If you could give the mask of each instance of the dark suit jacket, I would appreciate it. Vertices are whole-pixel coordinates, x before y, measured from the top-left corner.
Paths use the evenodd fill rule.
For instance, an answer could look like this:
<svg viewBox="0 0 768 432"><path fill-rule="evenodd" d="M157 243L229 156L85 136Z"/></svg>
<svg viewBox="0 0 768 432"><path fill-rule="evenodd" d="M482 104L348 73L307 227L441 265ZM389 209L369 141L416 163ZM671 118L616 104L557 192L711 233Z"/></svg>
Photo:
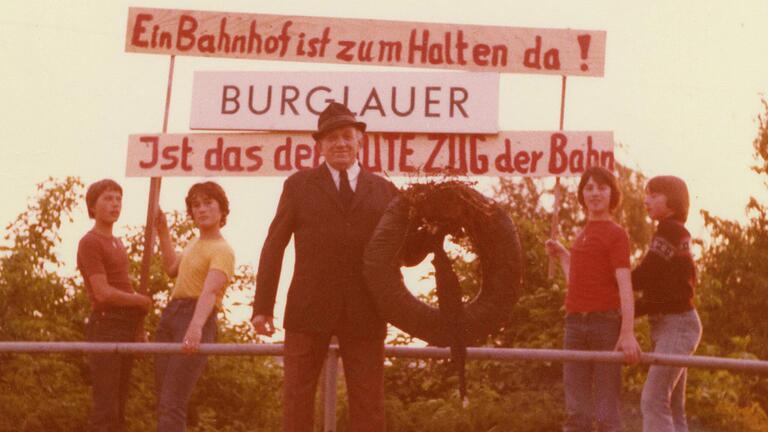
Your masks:
<svg viewBox="0 0 768 432"><path fill-rule="evenodd" d="M364 170L360 171L353 201L348 212L344 210L327 165L323 164L318 167L293 174L285 182L276 213L263 246L259 263L253 309L254 313L272 316L284 251L293 234L295 245L295 264L293 276L289 289L283 327L291 331L312 332L330 332L363 338L384 338L387 326L379 315L372 299L367 292L363 275L363 252L381 216L397 190L391 182Z"/></svg>

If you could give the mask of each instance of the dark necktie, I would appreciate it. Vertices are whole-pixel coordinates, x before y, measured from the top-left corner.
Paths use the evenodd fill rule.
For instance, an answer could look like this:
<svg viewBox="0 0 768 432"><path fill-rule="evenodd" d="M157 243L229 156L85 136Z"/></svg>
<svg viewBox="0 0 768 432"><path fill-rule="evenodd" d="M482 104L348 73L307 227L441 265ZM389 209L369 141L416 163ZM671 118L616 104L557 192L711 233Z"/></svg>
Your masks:
<svg viewBox="0 0 768 432"><path fill-rule="evenodd" d="M346 170L340 170L339 187L339 193L341 201L345 210L348 210L352 202L354 194L349 181L348 175Z"/></svg>

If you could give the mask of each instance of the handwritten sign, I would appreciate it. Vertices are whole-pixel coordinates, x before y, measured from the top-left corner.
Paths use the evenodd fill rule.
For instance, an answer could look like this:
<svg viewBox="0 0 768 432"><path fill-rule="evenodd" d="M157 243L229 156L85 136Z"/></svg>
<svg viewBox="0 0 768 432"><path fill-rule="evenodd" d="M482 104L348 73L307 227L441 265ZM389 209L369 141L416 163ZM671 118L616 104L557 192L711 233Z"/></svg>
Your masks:
<svg viewBox="0 0 768 432"><path fill-rule="evenodd" d="M366 122L368 131L393 132L398 131L464 133L498 133L498 113L499 75L488 73L422 73L360 72L356 73L334 72L194 72L190 128L194 129L316 131L318 116L330 101L338 101L350 108L360 120Z"/></svg>
<svg viewBox="0 0 768 432"><path fill-rule="evenodd" d="M474 71L595 76L604 76L606 33L602 30L547 29L374 20L235 13L163 9L129 8L125 48L127 52L295 61L304 62L379 65L426 68L454 69Z"/></svg>
<svg viewBox="0 0 768 432"><path fill-rule="evenodd" d="M578 175L590 166L598 165L613 169L614 160L612 132L555 132L538 131L534 132L504 132L494 135L428 134L398 133L367 133L358 155L361 165L371 171L395 176L452 174L475 176L563 176ZM126 173L127 177L178 176L286 176L298 170L311 168L320 164L322 159L310 134L302 133L253 133L249 134L162 134L130 135L129 140Z"/></svg>

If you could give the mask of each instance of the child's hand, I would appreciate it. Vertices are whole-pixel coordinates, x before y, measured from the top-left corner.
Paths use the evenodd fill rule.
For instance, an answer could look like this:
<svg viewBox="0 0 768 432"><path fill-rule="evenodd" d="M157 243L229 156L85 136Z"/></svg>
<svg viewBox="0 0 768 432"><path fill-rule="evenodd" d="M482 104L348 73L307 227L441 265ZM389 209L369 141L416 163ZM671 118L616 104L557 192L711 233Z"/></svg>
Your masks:
<svg viewBox="0 0 768 432"><path fill-rule="evenodd" d="M566 249L560 242L556 240L549 239L545 242L545 246L547 254L553 257L560 257L567 253Z"/></svg>

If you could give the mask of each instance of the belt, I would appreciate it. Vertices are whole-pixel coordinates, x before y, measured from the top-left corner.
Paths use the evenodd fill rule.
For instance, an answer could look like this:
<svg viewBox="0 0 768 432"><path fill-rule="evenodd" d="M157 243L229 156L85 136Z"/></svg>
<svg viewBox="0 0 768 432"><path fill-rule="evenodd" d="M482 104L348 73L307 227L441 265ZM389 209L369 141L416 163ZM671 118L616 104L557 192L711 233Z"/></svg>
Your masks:
<svg viewBox="0 0 768 432"><path fill-rule="evenodd" d="M606 317L621 316L620 310L610 310L606 311L602 311L580 312L567 312L565 316L573 316L586 318L591 316L602 317Z"/></svg>
<svg viewBox="0 0 768 432"><path fill-rule="evenodd" d="M140 308L110 308L112 309L101 310L92 312L91 316L95 318L118 317L131 318L141 319L148 313Z"/></svg>

